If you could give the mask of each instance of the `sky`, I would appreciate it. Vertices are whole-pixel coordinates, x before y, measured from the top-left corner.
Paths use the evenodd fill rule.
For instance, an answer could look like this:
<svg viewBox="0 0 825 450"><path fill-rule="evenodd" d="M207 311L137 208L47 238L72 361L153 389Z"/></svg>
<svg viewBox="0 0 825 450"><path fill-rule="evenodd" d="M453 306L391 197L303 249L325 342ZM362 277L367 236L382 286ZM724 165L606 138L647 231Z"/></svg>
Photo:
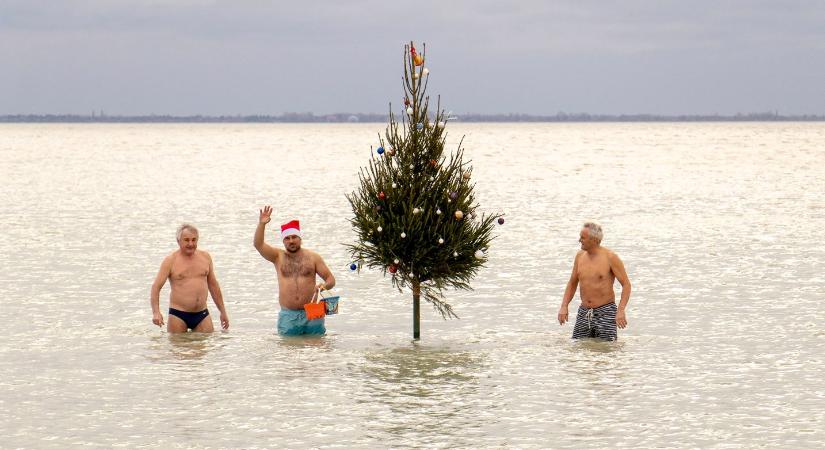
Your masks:
<svg viewBox="0 0 825 450"><path fill-rule="evenodd" d="M442 106L457 113L554 115L558 113L700 115L775 111L782 115L825 114L825 1L821 0L623 0L425 1L351 0L347 1L179 0L0 0L0 114L89 114L102 111L109 115L243 115L306 112L321 114L349 112L384 113L401 103L404 45L413 40L420 51L426 45L430 97L441 96Z"/></svg>

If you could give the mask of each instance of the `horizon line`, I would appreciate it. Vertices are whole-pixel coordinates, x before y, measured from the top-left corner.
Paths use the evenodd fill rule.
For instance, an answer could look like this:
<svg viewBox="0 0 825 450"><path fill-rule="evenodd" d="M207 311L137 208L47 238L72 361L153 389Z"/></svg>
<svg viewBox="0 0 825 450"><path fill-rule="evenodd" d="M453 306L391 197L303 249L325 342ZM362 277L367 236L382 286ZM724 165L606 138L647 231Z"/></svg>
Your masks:
<svg viewBox="0 0 825 450"><path fill-rule="evenodd" d="M288 112L276 115L268 114L250 114L216 115L194 114L185 115L159 114L110 115L101 110L85 114L72 113L68 114L55 113L39 114L0 114L0 123L137 123L376 123L385 122L390 118L390 113L352 113L348 112L316 115L312 112ZM496 113L492 114L472 113L454 115L450 111L448 120L456 120L462 122L661 122L678 121L682 122L715 121L825 121L825 115L813 114L780 114L776 111L729 114L660 114L640 113L604 114L559 112L554 115L545 115L521 113Z"/></svg>

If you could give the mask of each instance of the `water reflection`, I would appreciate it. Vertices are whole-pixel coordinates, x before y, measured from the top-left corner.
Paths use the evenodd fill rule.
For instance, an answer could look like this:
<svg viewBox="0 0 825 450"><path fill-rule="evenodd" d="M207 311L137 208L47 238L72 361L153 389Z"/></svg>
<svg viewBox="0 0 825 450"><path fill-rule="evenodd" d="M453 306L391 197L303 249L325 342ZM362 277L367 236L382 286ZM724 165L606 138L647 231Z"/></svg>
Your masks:
<svg viewBox="0 0 825 450"><path fill-rule="evenodd" d="M283 336L277 335L275 341L276 345L285 350L300 348L316 348L332 350L332 343L330 338L326 336Z"/></svg>
<svg viewBox="0 0 825 450"><path fill-rule="evenodd" d="M383 416L368 421L370 427L377 427L377 432L385 433L402 442L413 433L420 439L424 436L450 436L453 444L463 436L473 434L478 428L479 373L485 371L485 356L476 352L463 351L414 345L410 347L389 349L365 354L364 374L367 378L365 395L358 401L368 404L380 404L388 410ZM445 423L449 423L449 429L445 429Z"/></svg>
<svg viewBox="0 0 825 450"><path fill-rule="evenodd" d="M186 361L200 360L208 354L209 350L215 347L215 341L220 335L213 333L199 333L195 332L183 333L170 333L162 332L161 334L152 336L150 340L150 351L146 358L154 362L168 360L171 355L172 360Z"/></svg>

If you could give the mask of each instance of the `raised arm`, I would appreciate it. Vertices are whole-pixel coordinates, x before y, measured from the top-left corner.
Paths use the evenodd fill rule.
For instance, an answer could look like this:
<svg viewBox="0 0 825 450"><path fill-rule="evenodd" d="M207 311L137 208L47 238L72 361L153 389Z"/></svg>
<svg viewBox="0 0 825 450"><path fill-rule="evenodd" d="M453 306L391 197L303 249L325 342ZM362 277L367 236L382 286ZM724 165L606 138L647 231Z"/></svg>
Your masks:
<svg viewBox="0 0 825 450"><path fill-rule="evenodd" d="M578 284L578 259L579 255L578 252L574 259L574 263L571 275L566 286L561 305L559 309L558 320L561 325L568 321L569 317L568 306L575 294Z"/></svg>
<svg viewBox="0 0 825 450"><path fill-rule="evenodd" d="M206 254L209 261L209 269L207 277L207 283L208 289L213 300L220 313L221 328L225 330L229 328L229 321L222 295L221 289L216 277L211 256L207 252Z"/></svg>
<svg viewBox="0 0 825 450"><path fill-rule="evenodd" d="M160 327L164 325L164 321L163 316L160 311L159 300L160 292L166 281L169 278L171 269L172 255L168 255L163 261L150 290L150 304L152 309L153 317L152 323Z"/></svg>
<svg viewBox="0 0 825 450"><path fill-rule="evenodd" d="M274 263L276 262L279 255L279 251L264 242L264 235L266 224L270 222L271 218L272 209L270 206L266 206L260 210L259 221L254 235L253 244L257 251L266 259Z"/></svg>
<svg viewBox="0 0 825 450"><path fill-rule="evenodd" d="M626 314L625 310L631 293L631 285L624 266L619 256L612 252L608 256L611 270L622 287L621 298L617 310L616 321L618 328L625 328L627 324Z"/></svg>
<svg viewBox="0 0 825 450"><path fill-rule="evenodd" d="M321 277L324 281L317 284L316 288L323 290L327 290L331 289L336 285L336 281L333 275L328 267L320 256L321 255L316 255L316 271L317 275Z"/></svg>

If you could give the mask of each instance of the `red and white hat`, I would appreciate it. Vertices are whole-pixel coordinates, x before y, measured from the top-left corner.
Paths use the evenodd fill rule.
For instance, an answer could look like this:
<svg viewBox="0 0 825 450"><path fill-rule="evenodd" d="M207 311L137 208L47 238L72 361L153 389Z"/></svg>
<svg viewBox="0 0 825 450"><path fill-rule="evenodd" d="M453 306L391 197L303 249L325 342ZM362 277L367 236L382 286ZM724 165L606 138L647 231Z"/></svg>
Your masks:
<svg viewBox="0 0 825 450"><path fill-rule="evenodd" d="M298 220L293 220L281 225L281 240L288 236L295 235L301 237L300 225Z"/></svg>

